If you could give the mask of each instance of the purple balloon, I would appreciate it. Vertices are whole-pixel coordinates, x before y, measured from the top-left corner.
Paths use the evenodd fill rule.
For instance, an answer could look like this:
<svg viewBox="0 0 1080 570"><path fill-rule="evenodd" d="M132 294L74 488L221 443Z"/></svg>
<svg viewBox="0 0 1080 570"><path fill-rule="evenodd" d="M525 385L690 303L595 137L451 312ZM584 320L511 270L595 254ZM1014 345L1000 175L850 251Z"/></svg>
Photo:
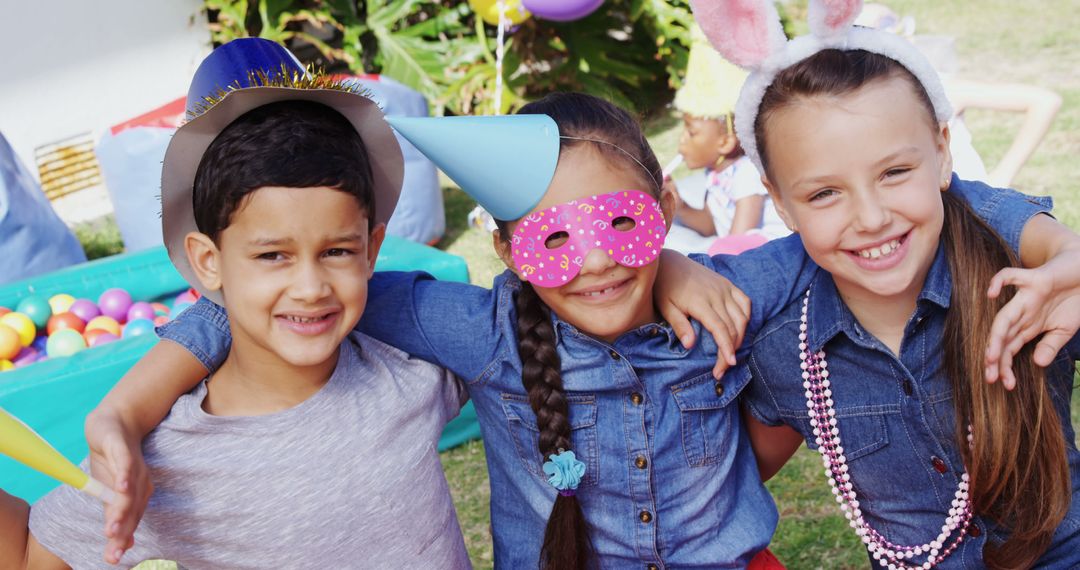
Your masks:
<svg viewBox="0 0 1080 570"><path fill-rule="evenodd" d="M127 312L127 321L129 322L138 319L147 319L152 321L156 314L154 307L150 303L140 301L131 305Z"/></svg>
<svg viewBox="0 0 1080 570"><path fill-rule="evenodd" d="M127 313L132 304L132 300L131 296L127 291L117 288L111 288L102 293L98 300L98 304L103 314L112 318L119 322L126 322Z"/></svg>
<svg viewBox="0 0 1080 570"><path fill-rule="evenodd" d="M81 298L73 302L68 312L70 312L78 317L85 322L88 322L92 319L101 315L101 311L97 305L92 300Z"/></svg>
<svg viewBox="0 0 1080 570"><path fill-rule="evenodd" d="M604 0L522 0L523 7L537 17L544 19L563 22L576 20L585 17L597 9L602 4Z"/></svg>

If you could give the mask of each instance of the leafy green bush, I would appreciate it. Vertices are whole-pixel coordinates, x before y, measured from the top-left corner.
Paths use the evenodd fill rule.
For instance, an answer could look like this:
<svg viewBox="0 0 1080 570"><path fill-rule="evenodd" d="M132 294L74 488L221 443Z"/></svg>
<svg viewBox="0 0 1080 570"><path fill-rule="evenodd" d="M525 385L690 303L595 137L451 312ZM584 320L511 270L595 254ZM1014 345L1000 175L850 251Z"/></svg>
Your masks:
<svg viewBox="0 0 1080 570"><path fill-rule="evenodd" d="M380 73L412 87L429 98L436 114L480 114L495 110L497 28L483 24L464 0L450 3L412 0L205 0L215 43L223 43L237 37L259 36L286 44L303 60L333 72ZM531 18L508 32L504 40L502 112L510 112L528 100L554 90L576 90L597 94L645 115L668 103L685 67L691 19L687 0L608 0L598 11L576 22L560 23Z"/></svg>

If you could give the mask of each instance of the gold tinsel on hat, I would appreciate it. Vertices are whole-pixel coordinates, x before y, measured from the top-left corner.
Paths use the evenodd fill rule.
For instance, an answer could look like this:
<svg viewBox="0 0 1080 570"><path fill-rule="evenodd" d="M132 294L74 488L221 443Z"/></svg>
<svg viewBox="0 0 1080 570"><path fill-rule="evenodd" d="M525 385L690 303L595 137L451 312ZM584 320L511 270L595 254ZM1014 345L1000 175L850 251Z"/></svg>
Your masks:
<svg viewBox="0 0 1080 570"><path fill-rule="evenodd" d="M692 41L684 84L675 95L674 106L683 113L702 118L720 119L732 114L742 86L748 73L724 59L709 43L699 26L695 24L691 32Z"/></svg>
<svg viewBox="0 0 1080 570"><path fill-rule="evenodd" d="M202 102L195 105L187 111L187 120L189 121L205 113L219 103L230 93L246 89L270 87L310 90L331 90L352 93L371 99L371 91L353 83L327 76L323 71L311 65L303 72L282 63L280 72L271 76L264 69L248 70L247 85L243 85L236 79L232 84L218 88L215 92L202 97Z"/></svg>

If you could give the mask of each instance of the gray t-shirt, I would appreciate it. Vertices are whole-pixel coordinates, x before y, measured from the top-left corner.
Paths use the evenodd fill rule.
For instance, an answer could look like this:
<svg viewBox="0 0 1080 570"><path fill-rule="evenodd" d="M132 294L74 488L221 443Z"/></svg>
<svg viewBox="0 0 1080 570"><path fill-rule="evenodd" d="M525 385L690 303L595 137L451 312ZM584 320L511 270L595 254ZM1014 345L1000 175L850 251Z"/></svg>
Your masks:
<svg viewBox="0 0 1080 570"><path fill-rule="evenodd" d="M176 402L169 415L144 443L144 455L156 488L135 536L135 547L126 553L120 565L127 568L147 559L173 559L185 568L468 568L470 564L436 446L444 425L457 414L466 398L461 384L452 374L356 332L343 341L336 370L324 388L299 405L281 412L253 417L210 416L200 408L206 393L205 382ZM74 568L116 568L101 561L105 543L102 530L103 512L100 503L64 485L37 502L31 509L30 530L39 542Z"/></svg>

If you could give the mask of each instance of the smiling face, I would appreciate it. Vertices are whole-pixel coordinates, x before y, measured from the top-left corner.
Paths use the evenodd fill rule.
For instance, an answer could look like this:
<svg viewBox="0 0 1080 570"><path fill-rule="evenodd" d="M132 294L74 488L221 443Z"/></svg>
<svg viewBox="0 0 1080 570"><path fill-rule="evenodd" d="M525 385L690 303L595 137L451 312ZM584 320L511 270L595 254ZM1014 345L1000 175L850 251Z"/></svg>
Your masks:
<svg viewBox="0 0 1080 570"><path fill-rule="evenodd" d="M192 263L198 268L212 262L212 270L203 281L207 288L222 288L235 346L251 358L298 368L334 366L339 344L358 321L366 304L367 286L384 232L382 224L370 233L368 215L353 195L327 187L305 188L262 187L246 196L204 261Z"/></svg>
<svg viewBox="0 0 1080 570"><path fill-rule="evenodd" d="M651 297L659 261L633 268L618 264L604 249L596 248L589 251L584 257L580 272L566 284L558 287L533 287L540 299L561 318L586 333L609 342L631 329L657 320ZM531 212L537 212L571 201L624 190L640 190L647 193L653 192L652 184L638 165L613 162L610 156L597 150L593 144L577 144L562 152L553 178L544 197ZM506 265L523 277L512 256L510 243L495 236L495 247ZM666 219L671 219L671 196L667 193L659 200ZM627 220L617 220L613 226L618 230L628 230L634 226L623 227ZM507 224L507 231L512 234L518 227L520 221ZM553 236L553 239L565 241L565 236ZM561 243L555 242L548 247L559 247Z"/></svg>
<svg viewBox="0 0 1080 570"><path fill-rule="evenodd" d="M803 96L773 111L765 119L765 140L768 150L768 187L779 212L792 230L798 231L809 256L832 275L839 290L848 302L859 299L874 302L897 300L913 304L921 288L938 247L943 221L943 207L939 192L947 186L951 170L947 127L935 124L907 78L895 75L870 82L850 94Z"/></svg>

